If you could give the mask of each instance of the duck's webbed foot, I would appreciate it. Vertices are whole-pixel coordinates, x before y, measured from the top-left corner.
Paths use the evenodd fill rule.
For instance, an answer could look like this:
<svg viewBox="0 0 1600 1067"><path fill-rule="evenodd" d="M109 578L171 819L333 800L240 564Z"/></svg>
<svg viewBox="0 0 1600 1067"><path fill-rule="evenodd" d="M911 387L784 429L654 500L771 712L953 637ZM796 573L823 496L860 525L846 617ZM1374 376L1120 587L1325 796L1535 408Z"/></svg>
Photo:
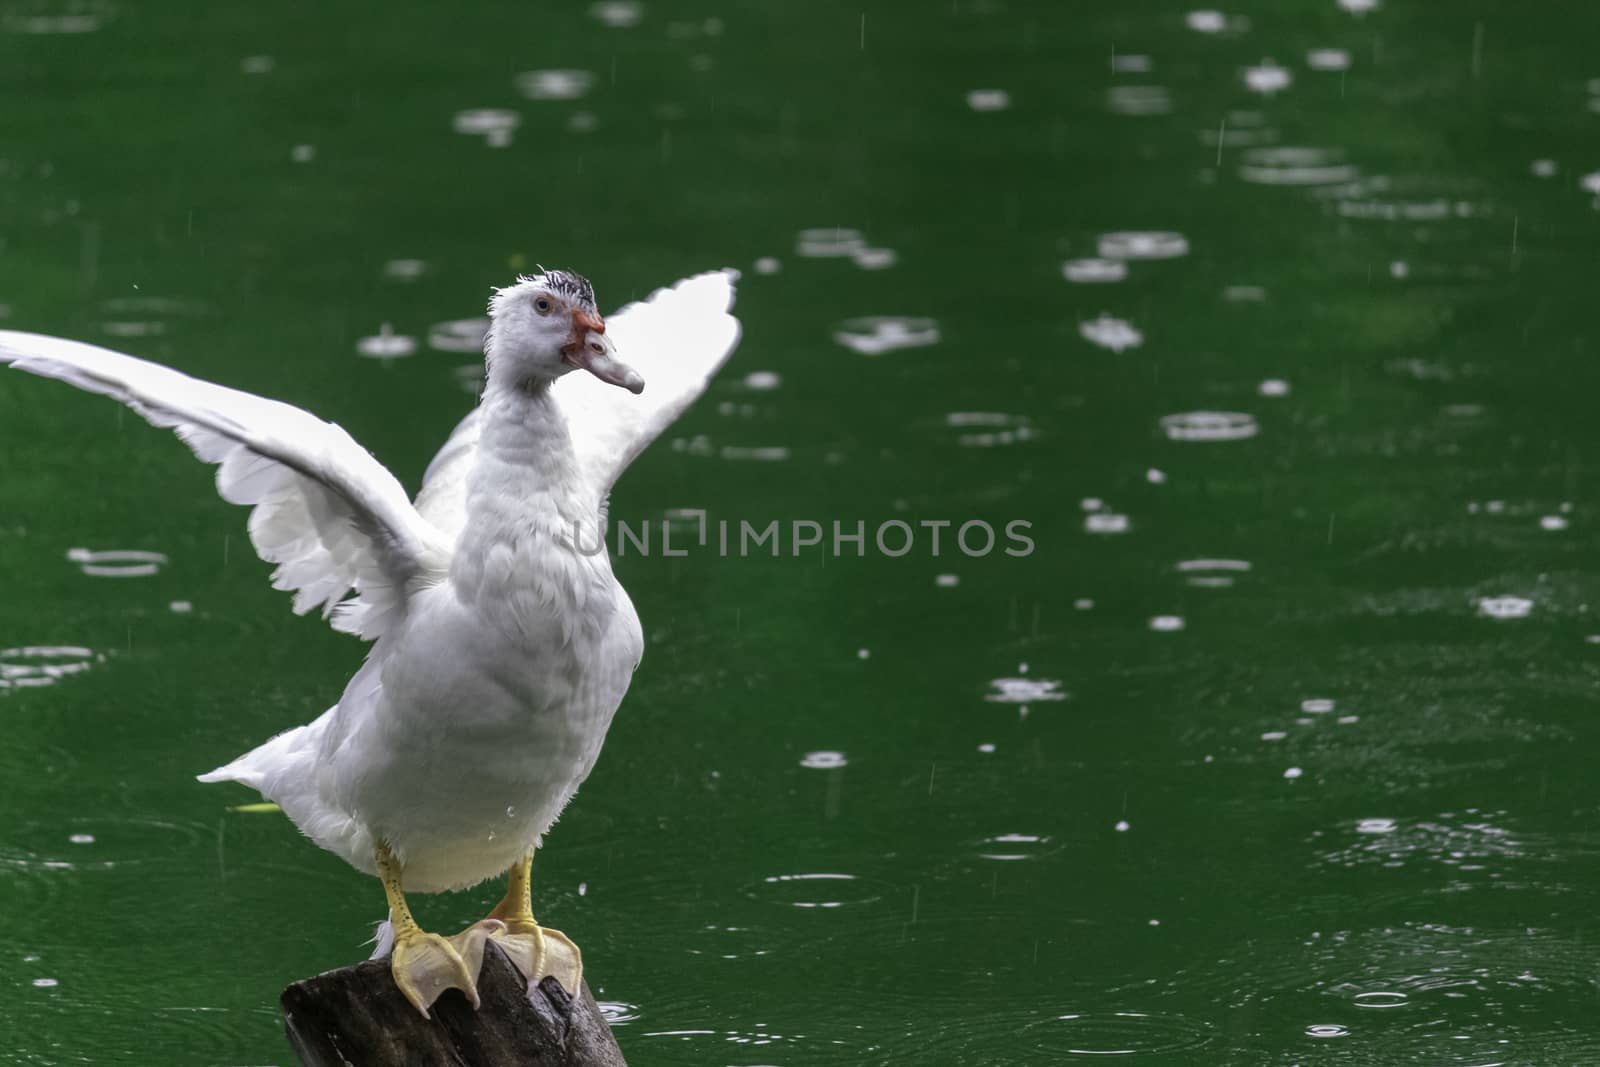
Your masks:
<svg viewBox="0 0 1600 1067"><path fill-rule="evenodd" d="M475 1010L481 1005L475 980L482 964L483 944L487 938L505 930L505 924L494 918L486 919L449 938L422 930L411 915L401 890L400 865L384 845L376 848L376 863L389 901L393 943L390 959L391 972L400 991L424 1018L431 1018L429 1008L449 988L461 989Z"/></svg>
<svg viewBox="0 0 1600 1067"><path fill-rule="evenodd" d="M555 976L569 994L576 995L582 982L582 956L576 944L561 931L540 926L535 920L531 908L531 853L509 870L506 895L485 920L503 923L503 929L490 935L528 980L530 992L547 976Z"/></svg>
<svg viewBox="0 0 1600 1067"><path fill-rule="evenodd" d="M555 976L569 994L576 995L582 980L582 957L578 946L561 931L540 926L530 918L520 921L506 921L503 930L489 935L527 979L531 992L545 976Z"/></svg>
<svg viewBox="0 0 1600 1067"><path fill-rule="evenodd" d="M400 990L425 1018L430 1017L429 1009L437 998L449 988L461 989L475 1010L480 1006L475 977L481 968L484 940L503 929L503 924L485 920L449 938L412 927L409 931L396 933L390 964L393 977Z"/></svg>

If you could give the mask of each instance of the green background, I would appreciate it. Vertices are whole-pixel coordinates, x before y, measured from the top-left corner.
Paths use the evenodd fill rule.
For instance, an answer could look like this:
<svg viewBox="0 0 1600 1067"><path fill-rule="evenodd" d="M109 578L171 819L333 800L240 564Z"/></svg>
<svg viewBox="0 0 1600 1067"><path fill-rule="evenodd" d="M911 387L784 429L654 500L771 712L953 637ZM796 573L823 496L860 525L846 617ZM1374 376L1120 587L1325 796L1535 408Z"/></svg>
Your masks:
<svg viewBox="0 0 1600 1067"><path fill-rule="evenodd" d="M1135 1064L1535 1064L1598 1063L1596 701L1595 314L1600 154L1600 7L1390 3L1361 14L1326 0L1247 4L1204 33L1173 2L646 3L620 28L581 5L172 5L20 0L0 13L0 325L89 339L301 405L346 427L411 486L471 399L460 383L473 356L429 349L430 325L480 314L489 287L538 262L587 273L607 309L703 268L741 267L742 346L707 394L619 483L612 514L637 523L690 507L733 521L1029 520L1038 548L1024 559L943 554L618 559L650 646L595 773L550 837L535 869L536 909L584 946L589 979L635 1064L1045 1064L1116 1051ZM102 399L0 372L0 743L0 1056L19 1063L289 1064L275 999L286 982L356 960L384 904L378 885L305 842L282 816L229 811L256 797L192 778L329 705L364 649L289 610L205 470L178 442ZM1069 284L1061 267L1120 230L1181 232L1186 256L1130 262L1123 282ZM834 340L841 323L870 314L934 319L939 342L867 357ZM850 228L897 259L883 270L798 253L804 229ZM1172 441L1161 417L1200 409L1247 413L1259 432L1235 442ZM155 550L169 559L149 578L93 578L65 557L71 547ZM452 930L484 913L499 888L415 900L424 924ZM582 99L527 100L515 76L549 68L593 73ZM456 113L487 106L521 117L508 146L452 130ZM1133 325L1144 343L1113 353L1079 331L1103 312ZM420 341L416 356L383 362L355 352L383 324ZM1244 72L1269 57L1293 76L1279 93L1252 91ZM959 425L970 412L1004 416L1010 441ZM1311 49L1344 49L1348 70L1313 70ZM1526 600L1521 618L1490 618L1482 600ZM1008 108L975 110L969 92L1005 89ZM413 281L385 273L404 257L426 263ZM1206 559L1246 561L1249 570L1180 569ZM46 685L45 664L89 664Z"/></svg>

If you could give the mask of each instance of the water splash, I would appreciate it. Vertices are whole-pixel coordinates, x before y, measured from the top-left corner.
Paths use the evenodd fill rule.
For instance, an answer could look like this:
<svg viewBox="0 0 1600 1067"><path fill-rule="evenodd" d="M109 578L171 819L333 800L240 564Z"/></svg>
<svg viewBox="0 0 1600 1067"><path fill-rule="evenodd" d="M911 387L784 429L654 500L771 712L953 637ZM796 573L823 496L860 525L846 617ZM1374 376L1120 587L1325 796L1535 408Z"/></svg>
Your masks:
<svg viewBox="0 0 1600 1067"><path fill-rule="evenodd" d="M1002 89L979 89L969 91L965 97L970 110L981 112L988 112L1006 110L1011 106L1011 99L1009 93Z"/></svg>
<svg viewBox="0 0 1600 1067"><path fill-rule="evenodd" d="M867 316L847 320L834 329L833 338L836 342L865 356L874 357L898 350L936 345L940 340L940 330L936 321L930 318L905 316Z"/></svg>
<svg viewBox="0 0 1600 1067"><path fill-rule="evenodd" d="M1098 251L1101 258L1121 260L1158 260L1182 257L1189 253L1191 247L1186 237L1180 233L1169 231L1117 231L1104 234L1098 239Z"/></svg>
<svg viewBox="0 0 1600 1067"><path fill-rule="evenodd" d="M357 353L365 357L386 360L409 357L417 351L417 343L414 337L395 333L391 323L383 322L378 334L360 338L356 344Z"/></svg>
<svg viewBox="0 0 1600 1067"><path fill-rule="evenodd" d="M1052 679L1020 677L994 679L990 684L995 691L985 696L986 701L1000 703L1027 704L1042 702L1065 701L1069 695L1061 690L1062 681Z"/></svg>
<svg viewBox="0 0 1600 1067"><path fill-rule="evenodd" d="M571 69L530 70L517 74L514 79L515 86L522 95L531 100L575 100L587 95L596 80L590 71Z"/></svg>
<svg viewBox="0 0 1600 1067"><path fill-rule="evenodd" d="M609 27L616 28L628 28L638 24L644 17L644 5L636 0L601 0L590 5L589 12L592 17Z"/></svg>
<svg viewBox="0 0 1600 1067"><path fill-rule="evenodd" d="M1106 511L1101 511L1086 515L1084 525L1085 532L1097 534L1122 534L1128 532L1130 528L1130 521L1127 515Z"/></svg>
<svg viewBox="0 0 1600 1067"><path fill-rule="evenodd" d="M1312 49L1307 53L1306 60L1307 66L1313 70L1327 72L1341 72L1350 69L1352 60L1349 52L1343 49L1333 48Z"/></svg>
<svg viewBox="0 0 1600 1067"><path fill-rule="evenodd" d="M1286 89L1293 83L1293 76L1291 72L1270 59L1263 59L1259 65L1245 68L1240 73L1246 85L1251 91L1266 95L1273 95Z"/></svg>
<svg viewBox="0 0 1600 1067"><path fill-rule="evenodd" d="M1062 274L1067 281L1077 284L1093 284L1119 282L1126 278L1128 271L1126 263L1118 259L1095 258L1084 258L1065 261L1062 266Z"/></svg>
<svg viewBox="0 0 1600 1067"><path fill-rule="evenodd" d="M452 127L455 132L470 136L482 136L489 147L506 147L511 143L513 135L521 122L521 116L514 111L496 108L479 108L459 111L452 117Z"/></svg>
<svg viewBox="0 0 1600 1067"><path fill-rule="evenodd" d="M1484 617L1499 620L1511 620L1525 618L1530 615L1535 605L1531 599L1508 595L1504 596L1479 598L1477 605L1478 614Z"/></svg>
<svg viewBox="0 0 1600 1067"><path fill-rule="evenodd" d="M384 278L395 281L408 282L417 280L427 273L428 265L424 260L417 258L399 258L387 261L384 265L382 272Z"/></svg>
<svg viewBox="0 0 1600 1067"><path fill-rule="evenodd" d="M1128 322L1103 312L1095 319L1078 324L1080 336L1094 344L1117 353L1142 345L1144 338L1142 333Z"/></svg>

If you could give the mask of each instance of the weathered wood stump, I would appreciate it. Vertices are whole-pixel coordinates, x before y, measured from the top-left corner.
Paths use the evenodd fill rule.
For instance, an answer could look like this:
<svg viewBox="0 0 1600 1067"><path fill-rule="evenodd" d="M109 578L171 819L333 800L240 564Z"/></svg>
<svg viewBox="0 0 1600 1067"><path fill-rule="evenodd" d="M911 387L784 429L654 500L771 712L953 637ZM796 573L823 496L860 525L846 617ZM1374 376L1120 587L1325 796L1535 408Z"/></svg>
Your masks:
<svg viewBox="0 0 1600 1067"><path fill-rule="evenodd" d="M305 1067L521 1067L626 1067L623 1056L586 984L573 999L555 978L547 977L531 994L524 979L493 941L487 943L478 984L481 1008L475 1012L459 990L447 990L431 1008L432 1020L424 1019L395 987L387 959L371 960L291 984L280 999L288 1040Z"/></svg>

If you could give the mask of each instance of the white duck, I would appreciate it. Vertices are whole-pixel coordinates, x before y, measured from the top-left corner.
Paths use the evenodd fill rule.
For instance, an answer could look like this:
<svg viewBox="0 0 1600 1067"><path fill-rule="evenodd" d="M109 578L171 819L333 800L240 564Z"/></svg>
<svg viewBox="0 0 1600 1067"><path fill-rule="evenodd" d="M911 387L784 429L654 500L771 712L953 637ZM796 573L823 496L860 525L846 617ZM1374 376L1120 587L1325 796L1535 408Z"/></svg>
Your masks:
<svg viewBox="0 0 1600 1067"><path fill-rule="evenodd" d="M297 614L319 606L335 627L376 642L337 703L314 721L283 733L200 780L242 782L276 802L309 838L384 882L394 937L391 965L398 986L423 1015L445 988L461 988L476 1007L475 981L485 938L496 938L531 981L553 973L573 992L581 979L581 956L564 934L538 926L531 911L529 873L533 851L591 769L644 650L634 606L612 573L602 540L608 491L629 462L695 399L738 341L739 324L729 313L737 274L722 271L690 278L602 321L588 280L569 272L547 271L495 292L486 342L487 380L480 405L462 421L430 466L414 507L393 476L341 428L290 405L191 378L173 370L88 344L0 330L0 362L115 397L156 425L170 427L217 470L218 491L230 502L252 506L249 534L261 558L278 565L273 585L294 591ZM489 917L450 939L419 929L401 889L434 892L470 885L507 872L507 894ZM617 359L620 348L651 378L647 394L640 373Z"/></svg>

